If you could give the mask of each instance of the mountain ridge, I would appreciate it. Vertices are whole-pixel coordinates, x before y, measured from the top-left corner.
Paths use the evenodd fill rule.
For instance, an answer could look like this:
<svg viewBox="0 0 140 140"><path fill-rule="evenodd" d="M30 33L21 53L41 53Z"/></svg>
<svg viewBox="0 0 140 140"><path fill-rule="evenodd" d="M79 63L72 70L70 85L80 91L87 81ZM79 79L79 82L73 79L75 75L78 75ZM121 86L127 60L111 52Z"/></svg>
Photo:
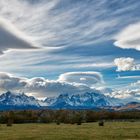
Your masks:
<svg viewBox="0 0 140 140"><path fill-rule="evenodd" d="M59 96L55 97L48 97L44 100L39 100L32 96L28 96L23 93L13 93L9 91L0 95L0 108L1 110L8 109L40 109L44 108L55 109L104 109L104 108L108 109L119 110L127 108L130 106L131 107L133 106L132 110L135 106L136 106L138 110L140 106L136 105L138 104L137 102L133 102L125 104L124 105L123 100L122 100L104 95L99 93L93 92L90 93L88 92L81 94L71 94L73 95L65 94L60 94ZM127 107L124 106L129 106Z"/></svg>

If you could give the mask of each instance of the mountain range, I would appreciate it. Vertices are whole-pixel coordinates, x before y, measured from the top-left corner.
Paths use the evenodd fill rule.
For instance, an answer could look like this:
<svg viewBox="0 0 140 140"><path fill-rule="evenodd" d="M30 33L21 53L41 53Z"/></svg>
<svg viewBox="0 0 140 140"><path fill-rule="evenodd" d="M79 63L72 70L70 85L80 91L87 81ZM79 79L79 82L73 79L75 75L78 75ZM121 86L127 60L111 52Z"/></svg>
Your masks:
<svg viewBox="0 0 140 140"><path fill-rule="evenodd" d="M83 94L71 94L73 95L65 94L60 94L59 96L55 97L48 97L44 100L39 100L32 96L28 96L23 93L21 94L13 93L9 91L0 95L0 110L11 109L39 109L43 108L56 109L101 109L106 108L104 109L123 110L127 110L131 107L131 109L135 109L140 110L140 103L135 102L135 105L133 101L131 106L131 104L132 103L124 103L123 100L107 96L104 95L99 93L93 92L89 93L87 92Z"/></svg>

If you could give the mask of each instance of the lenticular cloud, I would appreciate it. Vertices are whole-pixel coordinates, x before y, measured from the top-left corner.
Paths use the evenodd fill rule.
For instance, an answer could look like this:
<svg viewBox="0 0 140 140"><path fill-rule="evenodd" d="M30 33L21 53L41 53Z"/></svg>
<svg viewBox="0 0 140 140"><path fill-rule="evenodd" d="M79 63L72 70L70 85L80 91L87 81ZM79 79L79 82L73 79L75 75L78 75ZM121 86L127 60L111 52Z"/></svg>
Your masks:
<svg viewBox="0 0 140 140"><path fill-rule="evenodd" d="M98 72L88 71L90 72L70 72L62 74L59 76L59 81L69 82L70 83L74 83L85 84L91 86L94 84L101 83L103 82L102 75Z"/></svg>

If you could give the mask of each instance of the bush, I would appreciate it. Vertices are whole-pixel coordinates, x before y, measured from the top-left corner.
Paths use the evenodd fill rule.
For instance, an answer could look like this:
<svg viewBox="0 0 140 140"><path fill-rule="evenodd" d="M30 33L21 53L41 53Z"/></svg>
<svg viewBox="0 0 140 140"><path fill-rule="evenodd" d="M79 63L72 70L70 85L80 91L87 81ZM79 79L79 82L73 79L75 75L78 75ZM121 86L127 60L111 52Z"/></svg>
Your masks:
<svg viewBox="0 0 140 140"><path fill-rule="evenodd" d="M8 127L11 127L13 123L13 120L12 119L8 119L7 124Z"/></svg>
<svg viewBox="0 0 140 140"><path fill-rule="evenodd" d="M104 126L104 121L99 121L98 125L100 126Z"/></svg>
<svg viewBox="0 0 140 140"><path fill-rule="evenodd" d="M60 125L60 121L57 121L56 124L59 125Z"/></svg>
<svg viewBox="0 0 140 140"><path fill-rule="evenodd" d="M81 125L82 123L81 122L77 122L77 125Z"/></svg>

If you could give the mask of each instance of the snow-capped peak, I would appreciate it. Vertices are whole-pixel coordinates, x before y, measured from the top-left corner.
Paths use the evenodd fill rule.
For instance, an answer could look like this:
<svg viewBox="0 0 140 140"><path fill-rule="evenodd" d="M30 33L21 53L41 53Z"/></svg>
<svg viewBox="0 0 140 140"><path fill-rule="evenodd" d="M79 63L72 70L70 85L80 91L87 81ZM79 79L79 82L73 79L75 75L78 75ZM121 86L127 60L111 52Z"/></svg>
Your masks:
<svg viewBox="0 0 140 140"><path fill-rule="evenodd" d="M13 93L9 91L1 95L0 96L0 105L16 106L35 106L39 107L40 106L37 100L32 96L28 96L23 93L22 94L18 93Z"/></svg>

